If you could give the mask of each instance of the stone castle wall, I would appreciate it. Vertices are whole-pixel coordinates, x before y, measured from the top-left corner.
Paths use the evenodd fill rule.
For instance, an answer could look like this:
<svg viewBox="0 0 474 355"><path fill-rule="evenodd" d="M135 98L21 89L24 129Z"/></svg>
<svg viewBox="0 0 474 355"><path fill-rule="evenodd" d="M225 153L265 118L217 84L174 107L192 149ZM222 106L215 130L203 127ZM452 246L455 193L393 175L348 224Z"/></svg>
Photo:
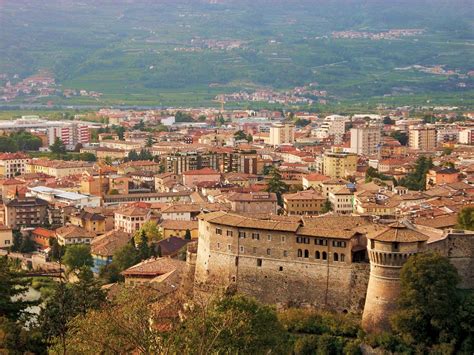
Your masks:
<svg viewBox="0 0 474 355"><path fill-rule="evenodd" d="M358 313L362 312L365 301L369 272L369 263L337 263L326 261L315 262L304 259L269 257L261 254L253 255L238 253L233 250L216 250L210 240L210 233L201 230L197 257L195 279L195 290L208 292L229 287L233 287L239 292L252 296L265 303L286 306L306 306ZM200 230L203 226L200 221Z"/></svg>

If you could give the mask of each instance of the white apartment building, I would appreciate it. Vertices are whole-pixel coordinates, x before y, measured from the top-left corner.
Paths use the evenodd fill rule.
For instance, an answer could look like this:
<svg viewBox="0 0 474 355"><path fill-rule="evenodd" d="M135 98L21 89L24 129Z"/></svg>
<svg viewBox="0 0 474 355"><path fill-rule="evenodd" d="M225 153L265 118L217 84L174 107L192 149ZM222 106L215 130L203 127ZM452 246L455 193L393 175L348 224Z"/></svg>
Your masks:
<svg viewBox="0 0 474 355"><path fill-rule="evenodd" d="M473 144L474 142L474 128L466 128L468 129L464 129L459 132L459 143L462 144Z"/></svg>
<svg viewBox="0 0 474 355"><path fill-rule="evenodd" d="M286 144L290 144L294 143L295 138L294 137L294 124L281 124L273 124L270 128L270 137L269 144L275 146Z"/></svg>
<svg viewBox="0 0 474 355"><path fill-rule="evenodd" d="M351 134L351 139L350 152L360 155L370 155L377 154L379 149L381 145L381 128L377 126L366 126L368 127L352 128L350 132Z"/></svg>
<svg viewBox="0 0 474 355"><path fill-rule="evenodd" d="M142 227L144 223L150 219L150 211L146 209L137 207L129 207L123 209L117 210L114 215L114 230L120 230L132 234L137 231Z"/></svg>

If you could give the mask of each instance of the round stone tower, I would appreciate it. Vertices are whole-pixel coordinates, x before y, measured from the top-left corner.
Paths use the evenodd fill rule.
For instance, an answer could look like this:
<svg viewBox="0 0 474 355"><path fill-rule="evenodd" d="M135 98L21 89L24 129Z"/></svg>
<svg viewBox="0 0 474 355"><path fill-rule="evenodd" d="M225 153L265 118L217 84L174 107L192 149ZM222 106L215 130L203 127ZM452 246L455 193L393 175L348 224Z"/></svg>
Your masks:
<svg viewBox="0 0 474 355"><path fill-rule="evenodd" d="M397 306L397 301L400 291L400 272L402 267L409 257L423 250L428 236L422 233L407 221L403 221L392 224L381 230L371 233L367 236L368 242L367 248L370 261L370 274L364 310L362 320L362 327L368 332L378 332L385 331L390 329L390 318Z"/></svg>

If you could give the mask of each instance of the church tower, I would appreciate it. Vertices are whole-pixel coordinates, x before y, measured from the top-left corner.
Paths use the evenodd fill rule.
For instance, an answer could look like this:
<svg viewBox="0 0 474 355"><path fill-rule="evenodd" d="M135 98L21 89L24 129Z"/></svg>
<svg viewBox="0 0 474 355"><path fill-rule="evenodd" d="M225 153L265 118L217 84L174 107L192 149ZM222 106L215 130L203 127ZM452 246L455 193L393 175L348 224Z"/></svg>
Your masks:
<svg viewBox="0 0 474 355"><path fill-rule="evenodd" d="M397 301L400 291L400 273L401 269L409 257L424 250L428 236L424 234L407 221L403 221L392 224L381 230L371 233L367 236L368 242L367 248L370 261L370 274L364 310L362 320L362 327L368 332L378 332L385 331L390 329L390 318L396 309L397 305Z"/></svg>

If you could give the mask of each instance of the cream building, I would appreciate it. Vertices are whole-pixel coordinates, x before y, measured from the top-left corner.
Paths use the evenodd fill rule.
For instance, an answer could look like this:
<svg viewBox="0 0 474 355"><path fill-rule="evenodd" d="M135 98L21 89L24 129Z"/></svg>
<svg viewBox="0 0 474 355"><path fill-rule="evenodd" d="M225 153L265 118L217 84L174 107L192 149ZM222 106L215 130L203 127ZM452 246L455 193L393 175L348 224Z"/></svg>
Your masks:
<svg viewBox="0 0 474 355"><path fill-rule="evenodd" d="M114 219L115 230L123 230L124 232L132 234L137 231L142 227L144 223L150 219L150 211L146 209L137 207L130 207L115 211Z"/></svg>
<svg viewBox="0 0 474 355"><path fill-rule="evenodd" d="M380 127L372 126L367 126L369 127L352 128L350 132L351 134L351 139L350 152L360 155L368 155L377 154L378 150L381 145L381 131Z"/></svg>
<svg viewBox="0 0 474 355"><path fill-rule="evenodd" d="M434 127L420 126L410 128L409 133L409 147L413 149L426 151L430 151L436 149L436 141L437 139L436 130Z"/></svg>
<svg viewBox="0 0 474 355"><path fill-rule="evenodd" d="M17 175L25 173L27 164L32 160L26 155L22 153L5 153L0 155L0 174L7 178L11 178Z"/></svg>
<svg viewBox="0 0 474 355"><path fill-rule="evenodd" d="M349 153L339 152L334 149L330 152L325 152L323 158L323 174L332 178L344 178L352 175L356 172L357 168L357 163L358 159L357 155L353 153Z"/></svg>
<svg viewBox="0 0 474 355"><path fill-rule="evenodd" d="M2 225L1 227L0 225L0 249L6 249L11 247L13 242L12 233L12 229Z"/></svg>
<svg viewBox="0 0 474 355"><path fill-rule="evenodd" d="M270 127L270 137L269 141L270 145L276 146L284 144L290 144L294 143L295 138L294 137L294 124L275 124Z"/></svg>

